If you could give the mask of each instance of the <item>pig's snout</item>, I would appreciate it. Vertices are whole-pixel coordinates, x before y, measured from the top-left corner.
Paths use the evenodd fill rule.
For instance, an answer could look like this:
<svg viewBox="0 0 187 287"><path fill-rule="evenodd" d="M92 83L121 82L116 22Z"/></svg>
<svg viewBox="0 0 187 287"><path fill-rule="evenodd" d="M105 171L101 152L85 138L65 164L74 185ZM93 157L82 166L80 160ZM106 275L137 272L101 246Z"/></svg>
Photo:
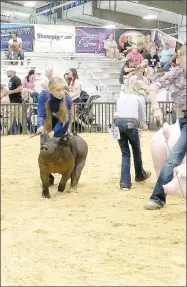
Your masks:
<svg viewBox="0 0 187 287"><path fill-rule="evenodd" d="M43 152L48 152L49 154L50 150L46 145L43 145L40 150Z"/></svg>

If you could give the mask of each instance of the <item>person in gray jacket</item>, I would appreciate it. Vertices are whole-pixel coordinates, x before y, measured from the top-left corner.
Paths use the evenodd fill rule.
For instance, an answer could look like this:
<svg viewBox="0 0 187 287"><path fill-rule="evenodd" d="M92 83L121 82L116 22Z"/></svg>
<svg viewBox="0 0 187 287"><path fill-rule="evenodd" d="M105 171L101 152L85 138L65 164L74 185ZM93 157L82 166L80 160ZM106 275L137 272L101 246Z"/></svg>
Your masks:
<svg viewBox="0 0 187 287"><path fill-rule="evenodd" d="M132 186L130 170L130 159L131 155L129 145L130 144L132 148L134 160L135 174L135 181L138 182L143 181L149 178L151 174L150 172L146 172L143 167L141 151L139 134L139 130L140 122L143 129L147 129L146 120L146 110L144 94L145 94L147 89L146 85L141 82L139 82L137 76L132 76L127 83L125 83L126 90L124 93L122 90L120 97L117 102L116 111L114 119L115 124L119 129L120 134L120 138L118 141L121 150L122 156L120 187L123 190L130 190L131 186Z"/></svg>

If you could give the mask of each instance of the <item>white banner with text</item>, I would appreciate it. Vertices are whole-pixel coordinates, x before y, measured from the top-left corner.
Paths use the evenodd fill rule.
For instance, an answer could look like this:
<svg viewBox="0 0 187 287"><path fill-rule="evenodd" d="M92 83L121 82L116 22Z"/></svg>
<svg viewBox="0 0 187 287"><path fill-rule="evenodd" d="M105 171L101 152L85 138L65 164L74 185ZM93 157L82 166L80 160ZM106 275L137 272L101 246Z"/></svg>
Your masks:
<svg viewBox="0 0 187 287"><path fill-rule="evenodd" d="M75 27L71 26L51 25L34 25L35 29L35 52L44 52L42 51L49 52L73 53L75 52Z"/></svg>

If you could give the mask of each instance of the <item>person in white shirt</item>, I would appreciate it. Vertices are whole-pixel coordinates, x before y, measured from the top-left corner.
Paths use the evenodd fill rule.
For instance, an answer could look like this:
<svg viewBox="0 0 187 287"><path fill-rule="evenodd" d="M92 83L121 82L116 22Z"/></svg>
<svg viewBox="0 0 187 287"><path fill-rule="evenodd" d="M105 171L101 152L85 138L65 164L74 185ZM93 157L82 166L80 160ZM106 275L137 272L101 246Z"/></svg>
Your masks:
<svg viewBox="0 0 187 287"><path fill-rule="evenodd" d="M146 111L145 100L144 96L146 93L146 85L141 82L138 82L137 76L132 76L128 81L128 83L125 83L126 91L122 91L119 98L117 102L116 111L114 118L114 122L119 129L120 134L120 138L118 141L121 150L122 156L121 176L120 183L120 188L123 190L130 190L131 186L132 186L130 170L130 159L131 155L129 145L130 144L132 148L134 160L135 174L135 181L138 182L143 181L149 178L151 174L150 172L144 170L142 160L140 143L139 132L139 125L141 121L142 123L143 129L147 129L146 120Z"/></svg>
<svg viewBox="0 0 187 287"><path fill-rule="evenodd" d="M104 42L104 47L106 50L106 57L111 58L111 60L115 60L115 57L118 62L119 58L119 49L118 49L116 41L115 41L113 33L112 33L108 35L106 40Z"/></svg>
<svg viewBox="0 0 187 287"><path fill-rule="evenodd" d="M42 80L41 85L42 89L46 89L44 90L48 89L48 84L50 80L53 76L53 69L51 68L49 68L45 70L45 76Z"/></svg>
<svg viewBox="0 0 187 287"><path fill-rule="evenodd" d="M8 52L6 54L7 59L12 59L12 53L15 52L18 56L19 59L20 57L20 60L24 60L24 53L22 45L22 39L19 37L18 36L17 32L13 31L11 34L11 38L12 37L8 42ZM23 65L23 62L21 62L21 65Z"/></svg>

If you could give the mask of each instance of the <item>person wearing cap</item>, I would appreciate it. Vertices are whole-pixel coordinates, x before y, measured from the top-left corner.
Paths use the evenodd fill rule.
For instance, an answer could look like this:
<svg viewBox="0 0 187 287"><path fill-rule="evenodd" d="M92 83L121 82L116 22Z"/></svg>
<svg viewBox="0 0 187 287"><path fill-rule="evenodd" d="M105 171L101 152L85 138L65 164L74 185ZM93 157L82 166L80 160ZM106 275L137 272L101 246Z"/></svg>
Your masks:
<svg viewBox="0 0 187 287"><path fill-rule="evenodd" d="M137 65L140 65L143 60L143 57L138 51L137 45L133 45L132 47L132 51L128 53L126 57L126 61L130 60L134 60L132 61L136 62Z"/></svg>
<svg viewBox="0 0 187 287"><path fill-rule="evenodd" d="M10 59L12 54L12 51L15 50L15 41L16 43L16 50L18 54L18 58L19 56L20 60L24 60L24 53L22 45L22 39L19 37L18 36L17 32L13 31L11 34L11 38L12 37L8 42L8 50L10 50L6 53L7 59ZM23 62L21 62L21 65L23 65Z"/></svg>

